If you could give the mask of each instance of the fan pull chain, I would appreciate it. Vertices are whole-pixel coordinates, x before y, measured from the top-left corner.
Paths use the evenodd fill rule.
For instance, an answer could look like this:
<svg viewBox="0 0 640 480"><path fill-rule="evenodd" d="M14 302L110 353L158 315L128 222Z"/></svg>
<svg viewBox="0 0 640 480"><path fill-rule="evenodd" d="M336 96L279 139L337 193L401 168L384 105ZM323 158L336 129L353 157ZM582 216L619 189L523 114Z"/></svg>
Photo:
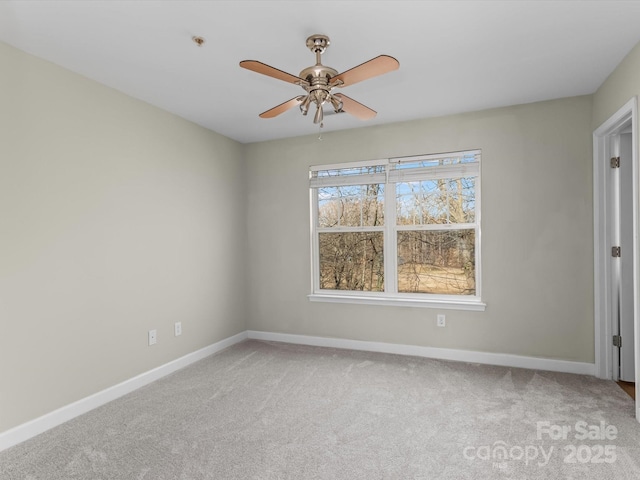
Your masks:
<svg viewBox="0 0 640 480"><path fill-rule="evenodd" d="M322 121L319 125L319 133L318 140L323 140L322 135L323 122Z"/></svg>

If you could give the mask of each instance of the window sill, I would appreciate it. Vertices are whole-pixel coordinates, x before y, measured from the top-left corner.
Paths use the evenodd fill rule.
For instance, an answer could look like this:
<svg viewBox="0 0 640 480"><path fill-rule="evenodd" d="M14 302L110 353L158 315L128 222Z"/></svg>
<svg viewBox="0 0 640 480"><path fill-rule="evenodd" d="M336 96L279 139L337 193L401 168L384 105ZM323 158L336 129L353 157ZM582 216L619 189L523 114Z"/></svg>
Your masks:
<svg viewBox="0 0 640 480"><path fill-rule="evenodd" d="M321 293L308 294L309 300L313 302L345 303L354 304L397 306L461 310L472 311L485 311L486 304L478 300L438 299L423 299L402 297L354 295L349 295Z"/></svg>

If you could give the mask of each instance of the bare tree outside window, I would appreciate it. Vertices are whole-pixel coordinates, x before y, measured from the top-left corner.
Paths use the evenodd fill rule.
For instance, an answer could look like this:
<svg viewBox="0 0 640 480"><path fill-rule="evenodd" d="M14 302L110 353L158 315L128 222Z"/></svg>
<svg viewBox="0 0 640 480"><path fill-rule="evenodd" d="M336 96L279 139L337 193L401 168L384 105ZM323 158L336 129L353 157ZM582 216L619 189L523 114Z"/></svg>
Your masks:
<svg viewBox="0 0 640 480"><path fill-rule="evenodd" d="M384 160L311 168L310 180L314 202L314 259L315 288L323 291L366 292L409 296L419 294L426 295L479 297L478 270L480 151L469 151L450 154L407 157L397 160Z"/></svg>
<svg viewBox="0 0 640 480"><path fill-rule="evenodd" d="M404 231L398 232L398 292L421 293L455 295L475 295L475 230L429 231Z"/></svg>
<svg viewBox="0 0 640 480"><path fill-rule="evenodd" d="M320 233L320 285L322 289L327 289L361 291L384 291L383 238L383 232L347 232L343 233Z"/></svg>
<svg viewBox="0 0 640 480"><path fill-rule="evenodd" d="M438 179L396 184L396 223L404 229L397 233L398 292L456 295L475 295L475 230L466 228L448 228L442 231L439 226L444 225L451 227L473 223L475 219L475 178ZM419 230L407 229L411 226L420 226Z"/></svg>
<svg viewBox="0 0 640 480"><path fill-rule="evenodd" d="M318 223L323 230L319 234L320 289L364 291L384 291L384 265L383 244L384 232L379 229L375 231L367 231L369 227L381 227L384 222L384 184L368 184L321 188L319 192ZM328 229L348 230L332 232Z"/></svg>

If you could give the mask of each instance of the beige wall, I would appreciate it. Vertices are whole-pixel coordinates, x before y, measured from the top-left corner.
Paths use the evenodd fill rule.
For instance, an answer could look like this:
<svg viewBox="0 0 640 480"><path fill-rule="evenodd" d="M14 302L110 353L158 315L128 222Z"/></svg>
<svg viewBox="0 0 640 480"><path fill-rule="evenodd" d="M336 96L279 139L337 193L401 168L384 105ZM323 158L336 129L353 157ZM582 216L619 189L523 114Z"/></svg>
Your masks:
<svg viewBox="0 0 640 480"><path fill-rule="evenodd" d="M0 43L0 432L230 336L245 330L243 241L245 237L242 145L82 77ZM158 345L147 347L147 330L158 329ZM183 336L173 337L173 322L183 321Z"/></svg>
<svg viewBox="0 0 640 480"><path fill-rule="evenodd" d="M640 43L638 43L629 53L601 86L594 95L593 102L593 106L592 129L595 130L601 125L619 109L634 96L640 95ZM640 125L638 125L638 132L640 132Z"/></svg>
<svg viewBox="0 0 640 480"><path fill-rule="evenodd" d="M255 330L514 354L588 362L594 362L591 134L591 96L586 96L445 117L324 134L321 142L316 135L247 145L247 175L250 283L250 311L248 327ZM308 165L482 148L482 278L485 312L317 303L309 301L310 275ZM447 314L447 328L435 327L436 313Z"/></svg>
<svg viewBox="0 0 640 480"><path fill-rule="evenodd" d="M0 43L0 432L246 329L516 354L593 362L593 296L591 132L633 96L640 93L640 45L636 46L595 95L376 127L310 136L245 146ZM310 288L308 165L477 148L482 149L482 279L486 312L447 311L447 328L435 328L436 309L312 303L306 298ZM147 347L147 330L158 329L158 345ZM173 322L182 320L184 332L180 338L172 336Z"/></svg>

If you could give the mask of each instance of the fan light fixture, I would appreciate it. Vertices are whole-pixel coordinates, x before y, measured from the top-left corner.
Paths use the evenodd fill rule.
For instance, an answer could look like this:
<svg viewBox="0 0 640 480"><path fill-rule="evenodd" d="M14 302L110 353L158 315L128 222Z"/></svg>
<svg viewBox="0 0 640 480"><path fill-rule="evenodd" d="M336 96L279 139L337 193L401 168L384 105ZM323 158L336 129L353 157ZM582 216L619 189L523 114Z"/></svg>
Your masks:
<svg viewBox="0 0 640 480"><path fill-rule="evenodd" d="M260 118L273 118L298 105L302 114L306 116L311 103L316 104L316 112L314 116L314 124L323 122L323 105L329 102L336 113L346 112L362 120L366 120L375 117L377 113L373 110L343 94L332 93L333 89L350 85L398 69L400 64L396 59L387 55L381 55L351 69L339 74L333 68L322 65L321 56L330 44L330 40L328 36L316 34L309 37L306 41L307 46L316 56L316 64L301 71L298 77L255 60L245 60L240 62L241 67L255 72L298 85L305 90L306 95L298 96L260 114Z"/></svg>

